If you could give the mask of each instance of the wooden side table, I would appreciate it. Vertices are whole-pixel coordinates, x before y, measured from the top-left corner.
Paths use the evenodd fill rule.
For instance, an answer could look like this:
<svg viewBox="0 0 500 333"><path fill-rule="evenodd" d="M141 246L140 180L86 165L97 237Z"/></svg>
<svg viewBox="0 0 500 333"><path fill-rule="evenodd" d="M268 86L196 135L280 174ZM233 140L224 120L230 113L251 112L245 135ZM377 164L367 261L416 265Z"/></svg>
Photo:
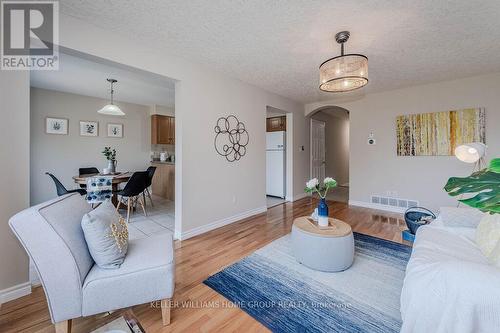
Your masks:
<svg viewBox="0 0 500 333"><path fill-rule="evenodd" d="M320 228L312 222L306 217L295 218L292 228L291 238L293 251L296 259L302 264L316 270L331 272L343 271L352 265L354 257L354 240L352 230L349 224L337 219L329 218L330 227L326 228Z"/></svg>

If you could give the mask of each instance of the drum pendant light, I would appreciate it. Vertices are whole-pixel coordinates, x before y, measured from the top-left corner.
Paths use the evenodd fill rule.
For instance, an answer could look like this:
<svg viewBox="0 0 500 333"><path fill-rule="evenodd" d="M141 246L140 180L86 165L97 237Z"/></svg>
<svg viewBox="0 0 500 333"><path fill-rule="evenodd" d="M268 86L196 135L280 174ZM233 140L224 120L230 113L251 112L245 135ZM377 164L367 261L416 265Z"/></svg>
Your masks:
<svg viewBox="0 0 500 333"><path fill-rule="evenodd" d="M368 83L368 59L366 56L359 54L344 54L344 45L348 40L350 35L349 31L341 31L335 35L335 39L341 46L341 55L327 60L321 64L319 68L320 74L320 84L319 89L326 92L346 92L361 88Z"/></svg>

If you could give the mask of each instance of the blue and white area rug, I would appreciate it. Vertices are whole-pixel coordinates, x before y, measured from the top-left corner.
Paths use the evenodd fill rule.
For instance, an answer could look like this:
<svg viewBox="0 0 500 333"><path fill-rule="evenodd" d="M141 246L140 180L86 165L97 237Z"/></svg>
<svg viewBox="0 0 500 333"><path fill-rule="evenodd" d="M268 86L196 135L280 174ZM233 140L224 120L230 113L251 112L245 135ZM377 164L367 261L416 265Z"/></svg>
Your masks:
<svg viewBox="0 0 500 333"><path fill-rule="evenodd" d="M329 273L312 270L298 263L293 256L289 235L283 237L258 250L251 255L208 278L204 283L224 296L274 332L399 332L401 327L400 306L400 296L406 265L411 253L411 247L404 245L361 234L355 233L355 257L353 265L344 272Z"/></svg>

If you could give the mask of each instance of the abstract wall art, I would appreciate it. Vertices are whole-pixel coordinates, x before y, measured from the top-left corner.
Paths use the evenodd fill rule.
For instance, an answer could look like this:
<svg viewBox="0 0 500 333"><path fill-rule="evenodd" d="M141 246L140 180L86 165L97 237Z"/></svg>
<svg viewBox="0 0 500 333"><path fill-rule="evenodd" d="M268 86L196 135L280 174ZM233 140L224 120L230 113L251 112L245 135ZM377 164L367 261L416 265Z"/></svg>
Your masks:
<svg viewBox="0 0 500 333"><path fill-rule="evenodd" d="M397 142L397 156L422 156L453 155L455 147L464 143L479 142L485 143L485 108L471 108L467 109L440 112L405 115L398 116L396 120Z"/></svg>
<svg viewBox="0 0 500 333"><path fill-rule="evenodd" d="M238 161L246 154L247 150L246 146L249 144L249 135L244 124L233 115L229 115L228 117L222 117L217 120L216 125L214 129L216 134L215 136L214 143L215 149L218 154L225 157L228 162L233 162Z"/></svg>

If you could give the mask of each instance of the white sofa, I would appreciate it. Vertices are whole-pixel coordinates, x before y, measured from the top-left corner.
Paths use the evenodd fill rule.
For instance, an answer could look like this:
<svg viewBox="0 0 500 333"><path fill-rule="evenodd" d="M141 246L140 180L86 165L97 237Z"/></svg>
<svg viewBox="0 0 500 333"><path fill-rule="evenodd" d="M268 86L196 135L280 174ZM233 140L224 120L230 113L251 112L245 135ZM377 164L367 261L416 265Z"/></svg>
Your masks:
<svg viewBox="0 0 500 333"><path fill-rule="evenodd" d="M490 265L474 242L475 236L475 229L477 214L471 214L470 210L464 209L464 214L470 214L471 227L459 227L453 226L453 221L445 221L441 215L430 225L418 228L411 257L407 266L401 297L401 311L403 323L401 332L405 333L412 332L451 332L455 333L468 332L500 332L500 268Z"/></svg>

